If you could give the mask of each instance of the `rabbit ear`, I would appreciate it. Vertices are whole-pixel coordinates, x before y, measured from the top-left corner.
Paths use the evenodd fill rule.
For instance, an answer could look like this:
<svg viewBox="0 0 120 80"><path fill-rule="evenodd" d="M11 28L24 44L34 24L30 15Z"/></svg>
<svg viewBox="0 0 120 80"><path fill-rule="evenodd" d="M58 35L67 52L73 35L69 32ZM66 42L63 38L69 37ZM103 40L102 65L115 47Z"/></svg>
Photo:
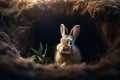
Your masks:
<svg viewBox="0 0 120 80"><path fill-rule="evenodd" d="M70 34L71 36L77 38L79 34L80 30L80 25L76 25L71 29Z"/></svg>
<svg viewBox="0 0 120 80"><path fill-rule="evenodd" d="M68 29L63 25L65 24L61 24L60 29L61 35L63 36L68 34Z"/></svg>

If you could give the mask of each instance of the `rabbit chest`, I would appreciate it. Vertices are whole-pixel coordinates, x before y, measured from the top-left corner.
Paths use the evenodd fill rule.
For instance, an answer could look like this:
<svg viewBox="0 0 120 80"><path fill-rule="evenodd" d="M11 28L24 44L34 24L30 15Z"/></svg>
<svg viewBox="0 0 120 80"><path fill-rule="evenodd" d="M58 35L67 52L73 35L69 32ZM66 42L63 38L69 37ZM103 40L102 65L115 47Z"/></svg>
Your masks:
<svg viewBox="0 0 120 80"><path fill-rule="evenodd" d="M74 64L80 63L81 62L81 58L82 58L80 54L80 53L79 49L78 51L70 54L60 53L61 52L56 52L55 58L55 62L58 64L61 64L65 62L69 62L68 61Z"/></svg>

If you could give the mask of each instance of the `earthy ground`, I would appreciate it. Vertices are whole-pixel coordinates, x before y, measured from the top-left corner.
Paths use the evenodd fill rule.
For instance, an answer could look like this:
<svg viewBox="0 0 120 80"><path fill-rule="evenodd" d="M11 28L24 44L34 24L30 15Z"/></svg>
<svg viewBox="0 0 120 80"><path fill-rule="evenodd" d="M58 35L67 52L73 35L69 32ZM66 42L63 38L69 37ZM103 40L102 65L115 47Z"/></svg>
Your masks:
<svg viewBox="0 0 120 80"><path fill-rule="evenodd" d="M17 1L13 0L6 1L8 0L0 0L0 54L0 79L6 80L10 79L15 80L59 80L63 79L66 80L120 80L120 26L120 1L118 0L86 0L65 0L61 1L57 0L52 0L49 2L45 2L47 1L33 3L29 2L25 2L21 0ZM92 59L93 57L89 59L87 59L89 56L85 58L81 64L70 65L65 67L61 67L55 64L43 65L37 64L30 59L22 58L27 56L26 55L29 51L29 47L33 47L36 46L37 40L36 40L38 36L39 36L43 37L41 35L37 35L36 36L38 27L35 27L35 24L41 23L38 25L43 25L50 24L55 21L61 17L65 20L69 19L68 17L73 16L71 15L76 16L80 15L80 17L78 17L83 19L83 23L85 21L89 23L93 23L97 30L100 35L103 44L104 50L100 52L103 55L97 59ZM50 21L52 22L47 23L39 22L42 21ZM51 17L56 17L55 20L51 21ZM73 23L76 24L77 22L79 19L78 19ZM96 55L98 56L99 52L98 53L98 49ZM66 19L63 17L68 16ZM42 31L45 28L41 28ZM92 56L96 56L94 53ZM58 22L56 25L61 23ZM91 65L88 60L92 60L90 61ZM51 16L50 16L47 14L51 14ZM93 64L91 61L95 62ZM84 54L83 52L83 56L85 56ZM46 13L46 15L43 14ZM55 35L58 36L58 34ZM38 11L37 13L35 12Z"/></svg>

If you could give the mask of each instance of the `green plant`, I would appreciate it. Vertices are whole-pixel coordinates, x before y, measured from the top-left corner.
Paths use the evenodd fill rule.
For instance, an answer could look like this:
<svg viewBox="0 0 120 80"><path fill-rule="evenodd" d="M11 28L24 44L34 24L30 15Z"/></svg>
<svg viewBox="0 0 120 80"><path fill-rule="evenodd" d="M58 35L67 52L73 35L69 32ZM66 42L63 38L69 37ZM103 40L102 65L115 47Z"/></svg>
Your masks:
<svg viewBox="0 0 120 80"><path fill-rule="evenodd" d="M61 65L61 66L65 66L73 64L72 62L68 60L68 61L63 62Z"/></svg>
<svg viewBox="0 0 120 80"><path fill-rule="evenodd" d="M45 48L44 48L42 43L40 41L40 45L38 49L39 50L32 48L31 49L34 53L35 54L30 57L37 63L43 64L48 63L52 62L51 61L51 59L47 57L46 57L48 45L46 44Z"/></svg>

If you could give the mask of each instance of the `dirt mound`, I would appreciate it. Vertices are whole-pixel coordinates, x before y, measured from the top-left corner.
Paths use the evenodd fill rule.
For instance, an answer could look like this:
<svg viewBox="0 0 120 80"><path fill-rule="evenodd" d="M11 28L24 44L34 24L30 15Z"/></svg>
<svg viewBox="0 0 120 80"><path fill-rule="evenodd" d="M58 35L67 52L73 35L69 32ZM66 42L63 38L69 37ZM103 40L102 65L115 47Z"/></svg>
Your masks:
<svg viewBox="0 0 120 80"><path fill-rule="evenodd" d="M67 79L66 80L77 80L80 79L80 80L119 80L120 79L120 1L119 0L63 0L62 2L61 0L44 0L40 2L36 0L35 0L35 2L29 2L29 0L28 1L20 0L17 2L15 0L10 0L9 2L8 0L0 0L0 4L2 7L0 8L0 31L3 31L3 32L0 32L0 79L4 79L4 80L12 79L12 80L40 80L40 79L45 80L49 78L49 80ZM101 35L102 39L104 41L104 45L106 48L104 53L105 55L103 57L100 57L99 61L94 64L87 64L84 62L78 65L70 65L65 67L61 67L55 64L50 64L50 65L40 65L40 64L37 64L30 59L23 58L21 57L20 52L22 54L22 52L26 53L27 50L26 49L32 45L34 45L35 46L35 43L33 43L34 42L34 40L32 40L30 41L30 39L34 39L35 35L34 34L37 34L36 29L39 29L39 28L35 28L35 26L34 26L37 22L40 23L39 25L42 26L41 24L44 24L45 25L44 21L48 21L49 23L46 24L51 24L53 22L54 24L56 20L60 21L58 20L60 17L62 17L61 19L65 19L65 20L68 19L71 20L71 18L70 19L68 17L72 16L73 14L74 16L77 15L78 18L78 15L80 15L78 21L79 22L79 19L82 21L83 20L83 18L87 19L87 21L91 23L91 22L94 23ZM25 48L25 51L20 51L23 46L28 46ZM46 28L47 25L41 28L41 30L44 30L44 27ZM52 20L53 17L55 17L55 20ZM73 24L75 24L78 23L76 21ZM68 16L66 19L63 17ZM49 11L50 15L49 14L47 14ZM43 21L41 23L39 21ZM82 16L85 16L85 17L82 17ZM72 17L72 19L75 17ZM57 23L60 24L60 22ZM48 28L48 30L51 28ZM32 38L30 36L33 36ZM23 43L26 43L26 44L23 44ZM26 39L27 36L28 38ZM36 13L36 11L38 12ZM50 23L49 21L51 21ZM31 35L31 33L33 34ZM36 35L37 37L38 35ZM28 44L30 44L29 46ZM46 14L43 14L46 13Z"/></svg>

